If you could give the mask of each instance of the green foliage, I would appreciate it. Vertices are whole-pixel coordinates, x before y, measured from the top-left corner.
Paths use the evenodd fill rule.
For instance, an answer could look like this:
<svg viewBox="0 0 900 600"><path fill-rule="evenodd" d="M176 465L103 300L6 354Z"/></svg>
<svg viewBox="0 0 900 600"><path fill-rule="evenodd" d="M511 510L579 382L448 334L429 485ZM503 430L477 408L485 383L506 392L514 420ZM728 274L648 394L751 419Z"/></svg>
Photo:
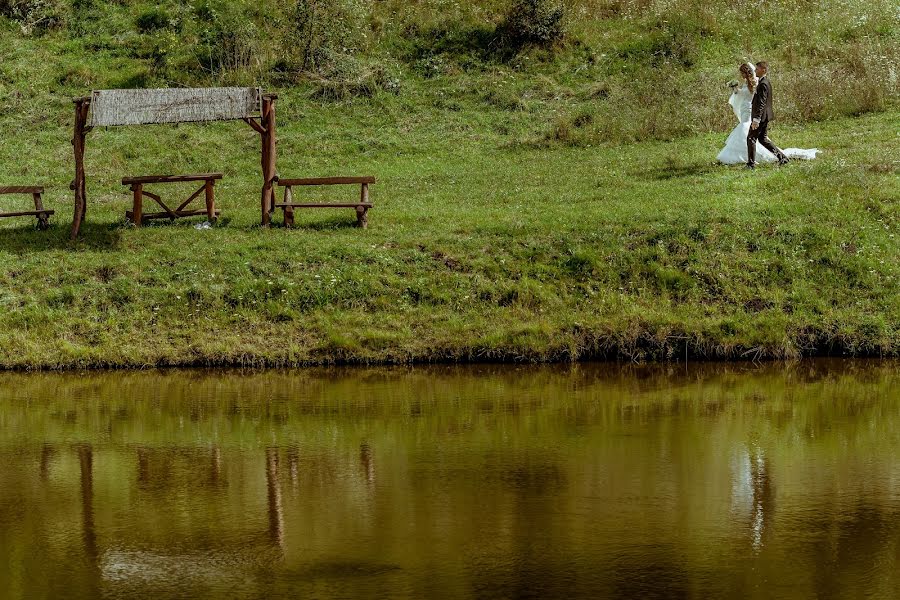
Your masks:
<svg viewBox="0 0 900 600"><path fill-rule="evenodd" d="M139 31L143 33L147 33L170 27L173 23L173 18L165 8L159 6L155 6L147 9L139 14L136 19L136 25Z"/></svg>
<svg viewBox="0 0 900 600"><path fill-rule="evenodd" d="M22 30L26 34L37 31L43 31L61 26L64 23L67 9L66 4L63 0L0 0L0 16L4 16L18 22Z"/></svg>
<svg viewBox="0 0 900 600"><path fill-rule="evenodd" d="M512 0L512 3L499 29L508 44L513 48L519 48L529 45L550 46L562 40L565 32L563 18L565 13L564 6L555 0Z"/></svg>
<svg viewBox="0 0 900 600"><path fill-rule="evenodd" d="M198 21L198 42L195 52L196 59L205 71L211 73L220 73L228 71L250 70L260 64L260 50L261 38L258 25L245 14L241 4L214 0L200 0L195 6L195 14Z"/></svg>
<svg viewBox="0 0 900 600"><path fill-rule="evenodd" d="M363 24L367 16L366 4L360 0L296 0L290 19L286 39L286 54L289 63L301 71L323 73L335 70L335 64L357 53L361 49L364 34Z"/></svg>

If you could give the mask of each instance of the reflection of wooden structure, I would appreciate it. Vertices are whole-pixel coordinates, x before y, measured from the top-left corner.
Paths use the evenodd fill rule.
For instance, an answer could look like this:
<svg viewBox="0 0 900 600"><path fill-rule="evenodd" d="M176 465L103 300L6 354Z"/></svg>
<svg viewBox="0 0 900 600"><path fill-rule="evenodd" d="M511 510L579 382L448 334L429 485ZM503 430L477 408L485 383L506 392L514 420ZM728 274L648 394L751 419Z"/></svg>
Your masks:
<svg viewBox="0 0 900 600"><path fill-rule="evenodd" d="M126 217L137 226L141 226L143 220L158 219L174 219L205 214L210 222L215 222L220 212L215 208L214 191L215 181L222 179L223 173L208 173L206 174L126 177L122 179L122 185L129 185L133 195L133 209L126 212ZM148 184L188 182L196 182L203 181L199 189L190 196L176 208L172 209L161 200L160 196L143 188ZM143 196L151 198L164 209L164 212L148 213L143 212ZM196 210L186 208L201 194L205 195L205 210Z"/></svg>
<svg viewBox="0 0 900 600"><path fill-rule="evenodd" d="M275 204L275 208L282 208L284 212L284 222L286 227L291 228L294 223L294 208L355 208L357 216L357 225L362 228L366 228L368 224L367 211L373 207L369 197L369 185L375 183L375 177L368 176L366 177L341 177L319 178L289 179L280 179L277 184L285 189L283 202ZM296 186L324 186L340 185L361 185L360 198L359 202L317 203L294 202L292 188Z"/></svg>
<svg viewBox="0 0 900 600"><path fill-rule="evenodd" d="M85 552L95 565L98 555L98 550L94 518L93 497L93 450L91 445L85 444L77 446L80 469L80 480L82 507L82 533Z"/></svg>
<svg viewBox="0 0 900 600"><path fill-rule="evenodd" d="M42 230L49 228L49 218L55 211L45 209L42 202L43 186L0 186L0 195L17 194L31 194L34 205L34 210L27 210L7 212L0 212L0 218L10 217L31 216L36 216L38 221L38 227Z"/></svg>
<svg viewBox="0 0 900 600"><path fill-rule="evenodd" d="M263 176L261 199L262 225L268 226L274 203L274 185L277 179L276 168L275 94L262 94L259 88L204 88L198 89L174 88L170 89L103 90L92 92L91 97L75 98L75 119L73 143L75 162L75 178L70 187L75 193L75 204L71 238L76 238L86 214L86 179L84 166L86 134L97 126L122 126L152 124L243 120L261 135L261 164Z"/></svg>
<svg viewBox="0 0 900 600"><path fill-rule="evenodd" d="M279 479L279 457L277 448L267 448L266 453L266 473L268 504L269 536L273 546L283 550L284 546L284 520L281 490Z"/></svg>

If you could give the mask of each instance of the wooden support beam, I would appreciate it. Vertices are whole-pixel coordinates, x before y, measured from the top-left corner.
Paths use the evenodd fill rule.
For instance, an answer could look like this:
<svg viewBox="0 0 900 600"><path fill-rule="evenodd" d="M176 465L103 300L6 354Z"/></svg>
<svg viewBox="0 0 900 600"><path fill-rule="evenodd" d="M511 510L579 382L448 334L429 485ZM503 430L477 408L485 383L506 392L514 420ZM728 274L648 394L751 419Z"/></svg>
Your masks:
<svg viewBox="0 0 900 600"><path fill-rule="evenodd" d="M142 193L143 195L151 198L157 202L170 216L173 220L181 216L168 207L161 199L161 197L154 193L148 191L143 189Z"/></svg>
<svg viewBox="0 0 900 600"><path fill-rule="evenodd" d="M258 133L262 135L266 133L265 129L253 118L245 118L241 119L248 124Z"/></svg>
<svg viewBox="0 0 900 600"><path fill-rule="evenodd" d="M203 173L199 174L171 175L150 175L144 176L126 177L121 180L123 185L158 183L170 183L214 180L223 179L223 173Z"/></svg>
<svg viewBox="0 0 900 600"><path fill-rule="evenodd" d="M137 184L132 187L133 193L133 208L131 220L137 228L142 225L142 212L143 192L141 184Z"/></svg>
<svg viewBox="0 0 900 600"><path fill-rule="evenodd" d="M282 207L284 212L284 220L286 228L292 228L294 224L294 212L292 188L290 187L285 187L284 204Z"/></svg>
<svg viewBox="0 0 900 600"><path fill-rule="evenodd" d="M183 202L177 207L176 212L180 212L196 198L202 193L206 190L206 184L206 183L202 186Z"/></svg>
<svg viewBox="0 0 900 600"><path fill-rule="evenodd" d="M216 221L217 217L215 209L214 194L213 188L214 184L214 180L207 180L204 185L205 195L205 201L208 221L212 223Z"/></svg>
<svg viewBox="0 0 900 600"><path fill-rule="evenodd" d="M49 216L53 212L48 213L44 208L41 195L41 192L34 192L32 194L35 210L40 213L37 216L39 229L46 230L49 226Z"/></svg>
<svg viewBox="0 0 900 600"><path fill-rule="evenodd" d="M75 161L75 177L73 186L75 195L74 204L74 212L70 238L75 241L79 233L80 227L86 216L86 190L84 160L85 156L86 126L88 112L90 105L90 98L78 98L74 100L75 106L75 121L72 141Z"/></svg>
<svg viewBox="0 0 900 600"><path fill-rule="evenodd" d="M261 164L263 176L263 185L261 195L261 222L263 227L268 227L275 202L273 186L277 180L276 169L276 136L275 113L275 100L278 96L270 95L264 95L262 101L262 112L261 121L265 131L261 133Z"/></svg>
<svg viewBox="0 0 900 600"><path fill-rule="evenodd" d="M165 219L171 219L171 214L164 212L159 212L155 213L142 213L142 221ZM181 211L178 216L181 218L199 216L208 216L206 209L198 209L194 210ZM127 219L133 221L133 211L128 210L125 214ZM221 210L216 209L214 213L216 218L221 215Z"/></svg>
<svg viewBox="0 0 900 600"><path fill-rule="evenodd" d="M368 176L362 177L336 177L314 178L284 179L279 179L278 185L283 187L296 186L340 185L357 184L372 184L376 183L375 177Z"/></svg>
<svg viewBox="0 0 900 600"><path fill-rule="evenodd" d="M179 207L175 209L175 212L180 212L189 204L194 201L194 199L205 191L206 191L206 185L205 183L199 187L201 188L189 196L187 200L186 200L177 206Z"/></svg>

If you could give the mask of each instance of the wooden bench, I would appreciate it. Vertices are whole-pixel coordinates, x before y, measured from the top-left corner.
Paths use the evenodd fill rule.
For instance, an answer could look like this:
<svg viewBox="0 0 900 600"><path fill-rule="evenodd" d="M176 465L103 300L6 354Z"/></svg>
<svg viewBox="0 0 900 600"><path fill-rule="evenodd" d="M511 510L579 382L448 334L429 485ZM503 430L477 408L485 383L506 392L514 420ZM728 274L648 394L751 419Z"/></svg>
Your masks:
<svg viewBox="0 0 900 600"><path fill-rule="evenodd" d="M289 228L294 225L294 208L355 208L357 216L357 225L362 228L366 228L368 224L367 211L374 206L369 200L369 185L375 183L375 177L340 177L289 179L280 179L277 184L285 189L283 202L274 204L274 208L283 208L285 226ZM321 186L324 185L361 185L360 198L359 202L318 203L300 203L293 200L292 186Z"/></svg>
<svg viewBox="0 0 900 600"><path fill-rule="evenodd" d="M44 186L0 186L0 195L13 194L31 194L34 202L34 210L8 212L0 213L0 218L10 217L31 216L36 216L39 229L46 230L49 226L49 218L56 211L44 209L41 197L44 191Z"/></svg>
<svg viewBox="0 0 900 600"><path fill-rule="evenodd" d="M214 193L214 182L223 178L223 173L206 173L204 174L140 176L122 178L122 185L129 185L133 193L133 209L126 212L126 217L139 228L144 220L169 218L173 221L178 218L206 215L210 222L215 222L221 211L215 208ZM158 195L143 189L148 184L191 182L202 181L203 185L174 210L165 204ZM148 213L143 212L143 196L151 197L163 208L164 212ZM187 209L192 201L205 192L206 209Z"/></svg>

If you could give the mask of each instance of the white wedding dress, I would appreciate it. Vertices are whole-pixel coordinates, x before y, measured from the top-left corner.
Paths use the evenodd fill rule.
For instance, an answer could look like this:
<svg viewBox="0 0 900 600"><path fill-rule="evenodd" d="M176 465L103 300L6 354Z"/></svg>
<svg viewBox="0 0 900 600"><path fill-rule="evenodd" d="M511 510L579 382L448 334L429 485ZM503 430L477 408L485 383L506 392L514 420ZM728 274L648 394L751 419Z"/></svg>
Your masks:
<svg viewBox="0 0 900 600"><path fill-rule="evenodd" d="M752 119L752 101L753 95L749 90L746 84L736 88L729 101L739 122L727 139L725 147L718 153L717 161L726 164L744 164L748 162L747 151L747 137ZM808 149L788 148L782 150L788 158L808 160L815 159L819 149ZM757 141L756 156L757 162L777 162L777 158Z"/></svg>

